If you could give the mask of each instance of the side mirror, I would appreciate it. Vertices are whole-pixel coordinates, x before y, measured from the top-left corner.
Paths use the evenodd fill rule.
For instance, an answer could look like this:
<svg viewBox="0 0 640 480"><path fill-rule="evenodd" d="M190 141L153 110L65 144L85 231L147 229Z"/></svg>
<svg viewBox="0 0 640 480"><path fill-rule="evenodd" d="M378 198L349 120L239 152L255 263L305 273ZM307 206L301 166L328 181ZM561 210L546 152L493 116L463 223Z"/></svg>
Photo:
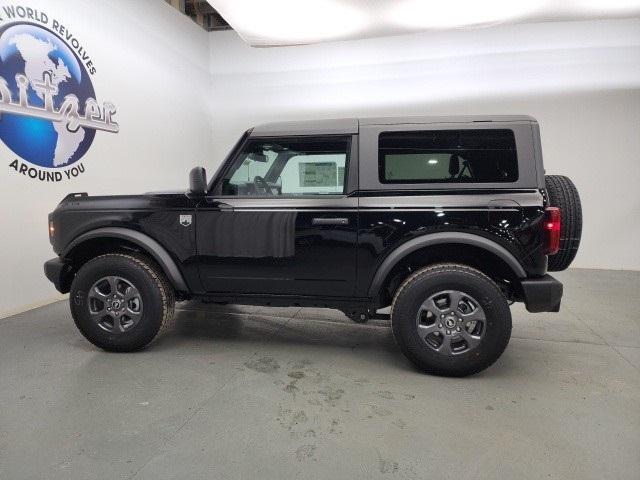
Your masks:
<svg viewBox="0 0 640 480"><path fill-rule="evenodd" d="M191 194L196 195L204 195L207 189L206 174L206 170L202 167L195 167L190 171L189 180L189 190Z"/></svg>

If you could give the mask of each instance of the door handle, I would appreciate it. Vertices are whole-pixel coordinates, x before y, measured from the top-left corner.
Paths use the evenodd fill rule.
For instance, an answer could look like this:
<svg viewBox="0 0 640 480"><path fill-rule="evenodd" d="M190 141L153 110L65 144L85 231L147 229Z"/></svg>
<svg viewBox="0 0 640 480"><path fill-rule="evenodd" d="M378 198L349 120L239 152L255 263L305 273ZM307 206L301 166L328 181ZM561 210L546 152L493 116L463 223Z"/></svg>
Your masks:
<svg viewBox="0 0 640 480"><path fill-rule="evenodd" d="M349 225L349 218L333 218L319 217L312 219L312 225Z"/></svg>

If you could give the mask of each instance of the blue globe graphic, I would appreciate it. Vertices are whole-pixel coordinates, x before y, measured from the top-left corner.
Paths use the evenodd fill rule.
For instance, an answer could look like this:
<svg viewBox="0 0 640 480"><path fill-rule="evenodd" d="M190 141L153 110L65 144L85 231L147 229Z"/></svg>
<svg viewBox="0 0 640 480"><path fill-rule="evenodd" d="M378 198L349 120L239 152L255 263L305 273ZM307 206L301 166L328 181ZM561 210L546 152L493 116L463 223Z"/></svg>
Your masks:
<svg viewBox="0 0 640 480"><path fill-rule="evenodd" d="M54 100L55 109L60 107L66 95L73 94L78 98L80 111L83 115L85 102L89 98L95 98L95 92L88 73L73 51L53 32L39 25L28 23L15 23L0 28L0 76L5 79L12 94L12 101L17 102L19 92L15 78L17 74L25 75L31 80L44 80L33 76L46 76L41 72L46 71L53 79L53 83L59 88ZM0 117L0 139L17 155L32 164L47 168L64 168L76 162L84 156L90 147L95 136L95 130L82 127L76 133L68 132L62 122L57 122L26 116L3 113ZM28 91L28 104L32 106L43 107L45 102L30 85Z"/></svg>

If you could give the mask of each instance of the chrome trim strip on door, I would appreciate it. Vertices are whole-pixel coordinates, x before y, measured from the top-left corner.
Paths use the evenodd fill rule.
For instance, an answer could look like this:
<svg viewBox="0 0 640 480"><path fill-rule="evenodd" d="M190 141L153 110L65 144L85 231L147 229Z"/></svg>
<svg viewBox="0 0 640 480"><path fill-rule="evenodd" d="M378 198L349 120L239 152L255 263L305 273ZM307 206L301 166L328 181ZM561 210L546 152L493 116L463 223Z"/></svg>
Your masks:
<svg viewBox="0 0 640 480"><path fill-rule="evenodd" d="M271 208L235 208L232 210L224 210L230 212L317 212L390 212L416 212L469 211L493 211L497 210L504 211L520 211L516 208L504 207L488 208L486 207L482 208L478 207L460 208L436 207L399 208L390 206L385 208L374 208L348 209L322 209L292 208L285 209Z"/></svg>
<svg viewBox="0 0 640 480"><path fill-rule="evenodd" d="M466 195L431 195L409 196L394 196L364 197L360 198L360 209L380 208L387 209L391 208L395 209L400 208L433 208L444 209L461 208L465 209L474 208L488 208L491 202L502 201L506 200L514 202L520 206L543 206L543 198L541 192L529 192L531 193L507 194L488 194Z"/></svg>
<svg viewBox="0 0 640 480"><path fill-rule="evenodd" d="M348 209L334 208L314 209L301 207L299 208L248 208L234 208L232 212L302 212L300 213L309 212L358 212L358 209Z"/></svg>
<svg viewBox="0 0 640 480"><path fill-rule="evenodd" d="M245 197L240 198L234 197L216 197L211 199L213 202L218 201L231 205L235 210L239 210L248 208L255 209L307 209L305 208L321 210L337 208L350 209L357 209L358 205L358 198L342 196L327 198L320 198L316 197L286 198L280 198L258 197L253 198Z"/></svg>
<svg viewBox="0 0 640 480"><path fill-rule="evenodd" d="M544 203L543 196L539 191L531 192L500 194L501 193L464 195L450 194L402 196L375 196L369 197L345 196L329 198L271 198L259 197L253 198L217 197L209 200L223 202L232 207L234 211L280 211L284 212L299 211L313 212L318 211L352 212L363 211L436 211L445 210L449 211L488 210L514 210L520 207L541 207ZM203 205L202 209L207 209L207 205Z"/></svg>

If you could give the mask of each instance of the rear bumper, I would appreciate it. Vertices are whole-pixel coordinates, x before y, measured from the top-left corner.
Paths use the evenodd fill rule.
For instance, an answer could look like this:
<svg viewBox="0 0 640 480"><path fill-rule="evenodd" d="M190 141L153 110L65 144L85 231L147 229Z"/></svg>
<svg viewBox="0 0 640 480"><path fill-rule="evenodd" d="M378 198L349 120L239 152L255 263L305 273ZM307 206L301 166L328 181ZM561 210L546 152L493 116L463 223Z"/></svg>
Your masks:
<svg viewBox="0 0 640 480"><path fill-rule="evenodd" d="M66 293L70 291L70 286L73 276L70 265L66 264L61 258L57 257L44 263L44 273L48 280L52 282L57 290L62 293Z"/></svg>
<svg viewBox="0 0 640 480"><path fill-rule="evenodd" d="M545 275L541 277L532 279L526 279L521 281L525 305L528 311L533 313L542 312L559 312L561 300L563 293L563 284L550 275Z"/></svg>

